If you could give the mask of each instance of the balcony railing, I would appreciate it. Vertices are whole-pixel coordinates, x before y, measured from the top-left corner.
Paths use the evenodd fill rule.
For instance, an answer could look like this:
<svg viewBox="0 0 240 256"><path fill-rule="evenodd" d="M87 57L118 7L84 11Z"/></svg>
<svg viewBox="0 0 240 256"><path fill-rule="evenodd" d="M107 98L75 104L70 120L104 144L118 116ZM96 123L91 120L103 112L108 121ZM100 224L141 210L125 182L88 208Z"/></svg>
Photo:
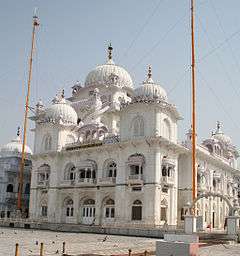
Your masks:
<svg viewBox="0 0 240 256"><path fill-rule="evenodd" d="M60 186L72 186L91 185L96 184L97 180L94 178L78 178L80 179L68 180L63 180L60 182Z"/></svg>
<svg viewBox="0 0 240 256"><path fill-rule="evenodd" d="M172 184L170 185L174 184L174 177L164 176L162 176L162 183L168 184Z"/></svg>
<svg viewBox="0 0 240 256"><path fill-rule="evenodd" d="M74 186L76 184L76 180L63 180L62 182L61 180L61 185L64 186Z"/></svg>
<svg viewBox="0 0 240 256"><path fill-rule="evenodd" d="M96 183L96 179L94 178L79 178L77 181L78 184L82 184L86 185L84 184L88 185L91 184L89 185L94 184Z"/></svg>
<svg viewBox="0 0 240 256"><path fill-rule="evenodd" d="M42 181L38 181L37 184L38 187L46 188L49 187L49 180L40 180Z"/></svg>
<svg viewBox="0 0 240 256"><path fill-rule="evenodd" d="M141 174L136 174L132 175L129 175L128 178L128 183L131 184L141 184L142 186L143 182L143 175Z"/></svg>
<svg viewBox="0 0 240 256"><path fill-rule="evenodd" d="M116 183L116 178L114 177L102 177L104 178L99 178L98 181L98 183L105 184L112 184Z"/></svg>

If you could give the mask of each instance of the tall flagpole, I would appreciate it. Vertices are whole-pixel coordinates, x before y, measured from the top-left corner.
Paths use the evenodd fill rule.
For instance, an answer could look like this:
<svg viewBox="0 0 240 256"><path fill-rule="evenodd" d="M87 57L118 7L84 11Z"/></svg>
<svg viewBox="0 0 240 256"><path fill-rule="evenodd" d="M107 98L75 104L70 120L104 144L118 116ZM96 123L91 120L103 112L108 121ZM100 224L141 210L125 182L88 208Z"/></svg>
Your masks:
<svg viewBox="0 0 240 256"><path fill-rule="evenodd" d="M192 58L191 58L192 84L192 200L194 201L197 196L197 183L196 164L196 92L195 73L195 46L194 27L194 0L191 0L191 52Z"/></svg>
<svg viewBox="0 0 240 256"><path fill-rule="evenodd" d="M24 131L23 136L22 151L20 168L19 175L19 186L17 202L17 209L21 211L22 209L22 200L21 200L23 188L23 175L25 163L25 149L26 141L27 125L28 117L29 103L30 93L30 89L32 74L32 64L34 48L35 38L35 31L37 26L39 26L38 17L34 13L32 27L33 25L32 32L31 51L29 59L29 66L28 79L27 92L25 109L24 120Z"/></svg>

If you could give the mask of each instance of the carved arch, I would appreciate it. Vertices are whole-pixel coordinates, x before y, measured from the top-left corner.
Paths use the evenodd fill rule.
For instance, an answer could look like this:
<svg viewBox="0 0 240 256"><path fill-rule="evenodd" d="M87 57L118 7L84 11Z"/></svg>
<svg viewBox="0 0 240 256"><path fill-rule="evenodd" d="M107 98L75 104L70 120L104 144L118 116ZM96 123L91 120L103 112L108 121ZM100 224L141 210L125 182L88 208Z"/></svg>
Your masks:
<svg viewBox="0 0 240 256"><path fill-rule="evenodd" d="M207 198L211 196L214 197L218 197L225 201L227 204L229 208L229 214L230 216L234 215L234 213L237 209L234 207L232 205L229 199L225 196L219 193L209 192L207 193L203 193L197 196L197 197L191 204L189 208L191 209L189 210L193 210L193 208L198 201L202 198Z"/></svg>

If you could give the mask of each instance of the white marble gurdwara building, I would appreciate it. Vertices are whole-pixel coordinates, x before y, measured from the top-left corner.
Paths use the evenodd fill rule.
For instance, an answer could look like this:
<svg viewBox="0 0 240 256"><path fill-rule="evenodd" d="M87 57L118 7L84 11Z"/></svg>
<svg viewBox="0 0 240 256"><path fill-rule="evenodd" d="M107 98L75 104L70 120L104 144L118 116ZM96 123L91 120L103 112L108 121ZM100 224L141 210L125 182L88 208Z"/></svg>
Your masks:
<svg viewBox="0 0 240 256"><path fill-rule="evenodd" d="M17 137L5 145L0 148L0 218L7 217L11 217L16 214L19 183L19 175L21 159L22 151L22 145L20 135L20 128L18 128ZM31 158L32 151L27 145L25 148L25 165L23 175L23 182L22 205L22 210L23 216L27 217L29 208L30 187L31 171L32 164L31 163Z"/></svg>
<svg viewBox="0 0 240 256"><path fill-rule="evenodd" d="M144 82L135 89L130 74L123 68L115 64L112 59L112 47L108 48L109 53L107 63L96 67L87 75L84 85L78 83L72 87L72 96L66 100L63 93L55 97L49 107L45 107L41 101L36 105L36 115L31 118L35 123L35 142L32 160L33 165L31 182L30 217L34 220L55 223L70 223L90 225L141 227L145 226L156 227L165 224L174 226L181 225L188 203L191 202L191 132L187 134L186 142L178 144L178 121L182 119L176 107L168 101L167 94L162 86L154 82L150 66ZM237 169L237 163L238 153L231 141L221 130L219 123L216 131L207 139L197 146L198 178L199 192L214 191L226 196L233 204L238 198L238 180L240 173ZM196 203L197 214L201 216L205 226L210 224L217 228L222 228L229 209L228 204L220 198L203 198Z"/></svg>

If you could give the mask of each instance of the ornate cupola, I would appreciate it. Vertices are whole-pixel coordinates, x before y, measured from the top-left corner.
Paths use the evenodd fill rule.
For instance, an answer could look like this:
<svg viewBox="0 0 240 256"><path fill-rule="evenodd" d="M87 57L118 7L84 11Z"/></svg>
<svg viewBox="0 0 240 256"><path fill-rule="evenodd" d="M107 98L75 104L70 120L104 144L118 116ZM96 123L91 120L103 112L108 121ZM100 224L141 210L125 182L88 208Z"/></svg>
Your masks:
<svg viewBox="0 0 240 256"><path fill-rule="evenodd" d="M164 88L163 88L158 84L153 81L152 76L152 69L150 65L148 68L148 70L147 79L141 84L143 85L135 89L135 95L136 97L152 99L160 99L164 101L167 101L167 94Z"/></svg>
<svg viewBox="0 0 240 256"><path fill-rule="evenodd" d="M64 89L61 94L62 95L56 95L52 101L52 105L48 108L46 109L44 118L46 122L59 123L65 124L76 125L77 123L77 119L78 119L76 111L67 103L64 97Z"/></svg>
<svg viewBox="0 0 240 256"><path fill-rule="evenodd" d="M212 134L212 138L215 139L224 144L232 144L231 138L223 133L222 128L221 130L222 126L221 124L218 120L217 123L217 125L215 133Z"/></svg>

